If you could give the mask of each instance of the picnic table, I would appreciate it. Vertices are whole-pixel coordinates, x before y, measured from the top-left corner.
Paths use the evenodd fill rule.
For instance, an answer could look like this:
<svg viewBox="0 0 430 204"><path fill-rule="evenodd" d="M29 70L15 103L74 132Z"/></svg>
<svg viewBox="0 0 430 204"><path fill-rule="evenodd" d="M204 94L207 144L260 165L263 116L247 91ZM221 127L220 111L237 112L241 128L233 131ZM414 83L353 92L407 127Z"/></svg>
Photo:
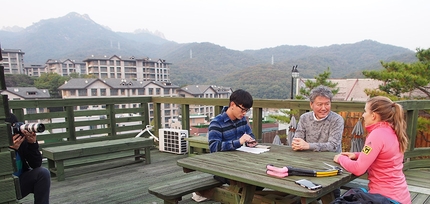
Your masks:
<svg viewBox="0 0 430 204"><path fill-rule="evenodd" d="M255 154L247 152L237 151L216 152L216 153L198 155L177 160L177 164L183 168L185 172L195 171L207 173L229 179L231 181L228 188L222 187L213 187L208 194L212 200L224 203L258 203L256 200L260 202L277 203L287 203L290 202L282 199L291 199L291 195L295 196L303 203L309 203L318 199L325 203L331 202L334 198L332 191L353 180L357 177L346 171L339 175L326 177L289 176L282 178L273 177L266 174L266 165L271 164L277 167L290 166L303 169L324 170L326 166L324 162L331 165L340 166L333 162L334 152L293 151L291 147L266 144L271 146L270 151L259 154ZM293 182L301 179L307 179L315 183L322 185L322 188L315 190L309 190ZM266 189L260 192L255 191L257 185Z"/></svg>

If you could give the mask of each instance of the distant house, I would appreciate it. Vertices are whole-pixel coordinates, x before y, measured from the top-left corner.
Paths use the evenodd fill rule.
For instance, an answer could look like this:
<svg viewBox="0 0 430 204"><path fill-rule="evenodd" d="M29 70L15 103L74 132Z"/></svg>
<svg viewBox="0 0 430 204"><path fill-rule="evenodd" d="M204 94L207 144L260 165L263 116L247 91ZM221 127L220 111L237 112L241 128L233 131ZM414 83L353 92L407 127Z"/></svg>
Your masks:
<svg viewBox="0 0 430 204"><path fill-rule="evenodd" d="M339 88L339 91L333 98L334 101L365 101L369 98L364 91L366 89L378 89L380 85L384 83L378 80L370 79L329 79L331 82L338 83L337 88ZM316 79L309 79L302 78L298 79L299 87L295 90L295 94L298 93L300 88L305 86L304 82L308 80L314 81Z"/></svg>
<svg viewBox="0 0 430 204"><path fill-rule="evenodd" d="M371 79L331 79L332 82L337 83L338 83L337 87L339 88L339 92L332 98L336 101L367 101L368 97L364 91L366 89L378 89L381 84L382 86L383 82L382 81Z"/></svg>
<svg viewBox="0 0 430 204"><path fill-rule="evenodd" d="M45 89L38 89L34 87L7 87L7 90L5 90L0 94L7 95L8 95L9 100L17 100L36 99L46 99L50 98L49 90Z"/></svg>
<svg viewBox="0 0 430 204"><path fill-rule="evenodd" d="M25 100L44 99L49 99L50 97L49 91L46 89L38 89L34 87L7 87L7 90L2 91L1 94L3 95L7 95L9 100ZM40 113L47 112L47 108L26 108L28 109L24 109L24 114L31 113Z"/></svg>
<svg viewBox="0 0 430 204"><path fill-rule="evenodd" d="M188 85L178 90L178 94L180 97L191 98L226 98L228 99L233 91L232 89L228 87L224 87L213 85ZM199 115L206 115L209 119L214 117L214 106L196 105L190 105L189 110L190 108L190 114Z"/></svg>
<svg viewBox="0 0 430 204"><path fill-rule="evenodd" d="M366 78L364 79L329 79L331 82L338 83L337 88L339 88L339 92L333 97L333 100L338 101L358 101L365 102L369 98L364 91L366 89L374 90L375 89L379 89L379 86L383 84L383 81ZM410 97L415 98L413 97L422 98L427 98L428 96L421 91L423 90L416 89L410 92L402 94L402 96ZM307 80L316 80L314 79L309 79L302 78L298 79L299 87L295 89L295 94L299 92L300 87L305 87L304 82ZM423 88L429 91L430 89L430 83L428 86Z"/></svg>

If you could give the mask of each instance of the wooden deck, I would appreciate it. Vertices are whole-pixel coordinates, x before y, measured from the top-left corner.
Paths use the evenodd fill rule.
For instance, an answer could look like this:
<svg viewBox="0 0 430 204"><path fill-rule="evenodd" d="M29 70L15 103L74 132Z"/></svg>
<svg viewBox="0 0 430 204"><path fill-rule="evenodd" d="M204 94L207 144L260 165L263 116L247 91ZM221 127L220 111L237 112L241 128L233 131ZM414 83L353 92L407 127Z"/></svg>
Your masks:
<svg viewBox="0 0 430 204"><path fill-rule="evenodd" d="M131 161L117 161L104 163L103 169L107 165L118 166L118 163L124 163L124 166L114 167L110 169L96 171L99 165L88 165L83 167L77 168L66 169L65 173L68 175L64 181L58 182L55 178L51 179L51 191L50 202L53 204L98 203L125 203L148 204L163 204L162 200L148 193L148 187L155 183L165 180L172 179L178 175L183 174L182 167L177 166L176 160L182 158L187 157L187 155L178 155L170 153L160 152L154 148L151 152L151 164L147 165L141 163L127 164ZM191 194L184 197L180 204L193 204L198 203L191 200ZM32 194L22 199L20 203L27 204L33 204L33 195ZM214 203L212 200L205 202L199 202L205 204ZM88 173L82 174L84 172Z"/></svg>
<svg viewBox="0 0 430 204"><path fill-rule="evenodd" d="M66 180L58 182L55 178L51 179L51 203L55 204L100 203L125 203L148 204L163 204L162 200L148 193L148 187L155 183L174 178L183 173L181 168L176 164L176 160L186 157L188 155L179 155L163 152L159 152L157 148L151 151L151 164L147 165L140 163L128 164L132 161L128 159L107 162L103 163L103 170L100 170L99 164L67 169L65 171L67 175ZM430 193L430 189L426 178L408 177L408 184L417 187L419 191ZM191 195L186 195L180 204L193 204L198 203L191 200ZM33 195L31 194L20 201L24 204L33 204ZM202 204L217 203L213 201L199 202ZM428 171L424 171L423 176L427 175ZM106 166L113 166L107 170ZM430 203L429 199L424 203ZM123 164L123 166L117 166Z"/></svg>

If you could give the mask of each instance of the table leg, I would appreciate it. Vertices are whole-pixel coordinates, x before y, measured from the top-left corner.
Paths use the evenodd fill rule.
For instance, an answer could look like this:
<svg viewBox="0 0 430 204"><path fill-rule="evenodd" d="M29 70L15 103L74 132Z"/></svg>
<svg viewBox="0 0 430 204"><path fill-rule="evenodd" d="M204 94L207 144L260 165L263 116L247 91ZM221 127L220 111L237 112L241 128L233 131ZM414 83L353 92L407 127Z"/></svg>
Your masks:
<svg viewBox="0 0 430 204"><path fill-rule="evenodd" d="M321 202L324 204L328 204L332 202L334 199L335 201L335 198L333 192L333 191L329 193L328 193L325 195L321 197Z"/></svg>

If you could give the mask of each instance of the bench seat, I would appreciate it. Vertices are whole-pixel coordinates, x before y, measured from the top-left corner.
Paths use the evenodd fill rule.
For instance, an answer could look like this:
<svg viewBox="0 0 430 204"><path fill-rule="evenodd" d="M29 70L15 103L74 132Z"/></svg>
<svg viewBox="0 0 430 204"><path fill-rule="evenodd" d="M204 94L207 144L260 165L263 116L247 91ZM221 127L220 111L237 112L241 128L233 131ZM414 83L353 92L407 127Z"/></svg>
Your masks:
<svg viewBox="0 0 430 204"><path fill-rule="evenodd" d="M68 161L67 166L72 166L95 163L119 158L134 157L136 162L140 162L145 161L145 165L150 163L150 149L154 144L152 139L139 137L137 138L133 138L117 139L94 142L92 142L60 146L44 148L42 150L43 157L46 157L48 161L48 168L50 171L52 176L56 176L58 181L62 181L65 180L64 167L65 169L65 161ZM144 153L140 153L140 149L144 149ZM131 151L128 154L127 151ZM117 154L110 154L115 153Z"/></svg>
<svg viewBox="0 0 430 204"><path fill-rule="evenodd" d="M214 179L213 175L200 172L194 171L189 173L185 173L179 177L178 177L173 180L166 181L162 183L157 184L148 188L148 192L164 200L164 203L175 204L182 200L182 196L189 194L193 192L207 190L212 188L217 187L222 185L222 183Z"/></svg>

